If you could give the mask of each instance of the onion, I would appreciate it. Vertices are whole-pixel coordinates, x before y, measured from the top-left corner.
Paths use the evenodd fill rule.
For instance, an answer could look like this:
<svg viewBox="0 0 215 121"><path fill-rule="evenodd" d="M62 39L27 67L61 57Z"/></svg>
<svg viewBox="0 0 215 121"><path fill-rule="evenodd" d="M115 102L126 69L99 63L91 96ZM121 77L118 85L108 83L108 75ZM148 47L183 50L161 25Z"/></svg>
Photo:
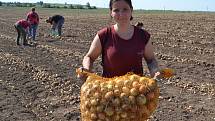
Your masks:
<svg viewBox="0 0 215 121"><path fill-rule="evenodd" d="M122 109L127 110L129 107L129 105L125 104L123 104L122 107Z"/></svg>
<svg viewBox="0 0 215 121"><path fill-rule="evenodd" d="M137 96L138 94L138 90L136 88L132 88L130 91L130 94L133 96Z"/></svg>
<svg viewBox="0 0 215 121"><path fill-rule="evenodd" d="M126 95L129 95L130 91L129 88L125 87L123 87L122 90Z"/></svg>
<svg viewBox="0 0 215 121"><path fill-rule="evenodd" d="M87 98L89 98L93 96L92 91L91 90L87 90L85 95L86 95Z"/></svg>
<svg viewBox="0 0 215 121"><path fill-rule="evenodd" d="M90 109L90 110L91 113L95 113L96 111L96 107L95 106L91 106Z"/></svg>
<svg viewBox="0 0 215 121"><path fill-rule="evenodd" d="M86 80L88 81L92 81L96 79L92 76L88 76Z"/></svg>
<svg viewBox="0 0 215 121"><path fill-rule="evenodd" d="M139 106L136 105L132 106L131 111L132 112L136 113L138 111L138 107Z"/></svg>
<svg viewBox="0 0 215 121"><path fill-rule="evenodd" d="M113 92L111 91L107 92L105 95L105 99L108 99L113 98Z"/></svg>
<svg viewBox="0 0 215 121"><path fill-rule="evenodd" d="M157 86L155 80L151 79L149 79L147 84L149 88L150 86L151 88L149 89L153 89Z"/></svg>
<svg viewBox="0 0 215 121"><path fill-rule="evenodd" d="M137 97L137 103L140 105L145 105L146 103L146 97L143 95L141 95Z"/></svg>
<svg viewBox="0 0 215 121"><path fill-rule="evenodd" d="M114 90L113 89L113 85L112 84L108 84L107 87L108 91Z"/></svg>
<svg viewBox="0 0 215 121"><path fill-rule="evenodd" d="M99 119L104 120L105 120L105 114L103 113L99 113L98 116Z"/></svg>
<svg viewBox="0 0 215 121"><path fill-rule="evenodd" d="M88 89L87 85L84 85L84 87L83 85L81 89L83 93L86 93L89 88Z"/></svg>
<svg viewBox="0 0 215 121"><path fill-rule="evenodd" d="M134 81L132 84L133 87L137 89L139 89L140 85L137 81Z"/></svg>
<svg viewBox="0 0 215 121"><path fill-rule="evenodd" d="M139 88L139 92L143 94L147 92L147 89L145 85L141 85Z"/></svg>
<svg viewBox="0 0 215 121"><path fill-rule="evenodd" d="M106 83L105 82L101 82L100 85L101 88L105 87Z"/></svg>
<svg viewBox="0 0 215 121"><path fill-rule="evenodd" d="M115 85L114 88L114 90L119 89L121 88L117 85Z"/></svg>
<svg viewBox="0 0 215 121"><path fill-rule="evenodd" d="M136 101L134 96L129 96L129 101L131 104L135 104Z"/></svg>
<svg viewBox="0 0 215 121"><path fill-rule="evenodd" d="M112 107L107 107L109 108L106 108L105 112L107 116L111 116L115 113L114 112Z"/></svg>
<svg viewBox="0 0 215 121"><path fill-rule="evenodd" d="M134 74L129 77L131 81L138 81L139 80L139 76L135 74Z"/></svg>
<svg viewBox="0 0 215 121"><path fill-rule="evenodd" d="M118 114L114 115L113 120L115 121L119 121L120 119L120 115L116 115Z"/></svg>
<svg viewBox="0 0 215 121"><path fill-rule="evenodd" d="M123 99L127 97L129 95L124 94L126 93L121 93L120 96L121 99Z"/></svg>
<svg viewBox="0 0 215 121"><path fill-rule="evenodd" d="M94 120L97 119L97 115L94 113L92 113L90 117L93 121Z"/></svg>
<svg viewBox="0 0 215 121"><path fill-rule="evenodd" d="M124 83L123 80L120 79L116 80L116 84L120 87L122 87ZM117 78L116 78L117 79Z"/></svg>
<svg viewBox="0 0 215 121"><path fill-rule="evenodd" d="M100 101L101 104L105 105L109 102L104 98L102 98Z"/></svg>
<svg viewBox="0 0 215 121"><path fill-rule="evenodd" d="M130 119L134 119L138 116L134 113L130 113L132 114L129 114Z"/></svg>
<svg viewBox="0 0 215 121"><path fill-rule="evenodd" d="M86 108L90 108L91 103L90 105L90 103L91 102L86 100L84 103L84 105Z"/></svg>
<svg viewBox="0 0 215 121"><path fill-rule="evenodd" d="M86 109L85 105L82 105L81 108L81 110L86 110Z"/></svg>
<svg viewBox="0 0 215 121"><path fill-rule="evenodd" d="M127 87L131 87L132 81L130 80L125 80L124 82L124 86Z"/></svg>
<svg viewBox="0 0 215 121"><path fill-rule="evenodd" d="M156 97L155 96L154 92L149 92L146 96L146 98L149 100L151 100Z"/></svg>
<svg viewBox="0 0 215 121"><path fill-rule="evenodd" d="M118 98L116 98L112 100L113 105L117 106L120 105L120 99Z"/></svg>
<svg viewBox="0 0 215 121"><path fill-rule="evenodd" d="M88 83L87 86L89 88L90 88L94 85L92 83Z"/></svg>
<svg viewBox="0 0 215 121"><path fill-rule="evenodd" d="M96 111L98 112L102 112L104 108L104 106L102 105L100 105L96 107Z"/></svg>
<svg viewBox="0 0 215 121"><path fill-rule="evenodd" d="M95 85L99 85L100 84L100 80L96 80L92 83Z"/></svg>
<svg viewBox="0 0 215 121"><path fill-rule="evenodd" d="M121 92L120 94L120 90L116 89L115 91L114 89L114 95L116 96L120 96Z"/></svg>
<svg viewBox="0 0 215 121"><path fill-rule="evenodd" d="M91 105L94 106L98 104L98 101L95 99L91 99L93 100L90 100Z"/></svg>
<svg viewBox="0 0 215 121"><path fill-rule="evenodd" d="M99 90L100 90L100 86L98 85L93 85L91 89L94 93L95 92Z"/></svg>
<svg viewBox="0 0 215 121"><path fill-rule="evenodd" d="M95 91L94 97L97 99L101 98L100 97L100 93L96 92Z"/></svg>
<svg viewBox="0 0 215 121"><path fill-rule="evenodd" d="M108 91L108 90L107 86L103 86L105 87L101 87L101 92L103 93L107 93Z"/></svg>
<svg viewBox="0 0 215 121"><path fill-rule="evenodd" d="M148 80L149 79L145 77L141 77L139 80L139 83L142 84L146 84Z"/></svg>
<svg viewBox="0 0 215 121"><path fill-rule="evenodd" d="M90 112L89 111L85 111L84 114L84 116L88 117L90 114Z"/></svg>
<svg viewBox="0 0 215 121"><path fill-rule="evenodd" d="M127 116L128 116L126 112L122 112L120 116L123 118L127 118Z"/></svg>

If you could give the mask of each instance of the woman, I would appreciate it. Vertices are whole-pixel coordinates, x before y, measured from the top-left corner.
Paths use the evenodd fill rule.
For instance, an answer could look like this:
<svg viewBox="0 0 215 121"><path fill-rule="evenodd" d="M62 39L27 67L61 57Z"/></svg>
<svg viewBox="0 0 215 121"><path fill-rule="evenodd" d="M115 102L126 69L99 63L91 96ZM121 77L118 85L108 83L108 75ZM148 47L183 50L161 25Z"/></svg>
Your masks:
<svg viewBox="0 0 215 121"><path fill-rule="evenodd" d="M115 21L115 25L105 28L99 31L95 37L92 43L88 52L83 60L83 69L87 71L92 71L92 67L93 63L98 56L102 54L103 69L103 77L109 77L120 76L125 74L129 72L132 72L139 75L143 75L142 59L145 59L151 76L155 78L159 75L159 70L157 62L154 55L153 50L152 44L150 40L150 34L146 31L134 26L129 22L133 19L132 15L133 9L132 5L131 0L110 0L109 6L110 10L110 15L113 19ZM79 75L80 77L84 78L84 75Z"/></svg>
<svg viewBox="0 0 215 121"><path fill-rule="evenodd" d="M35 41L37 28L39 23L39 17L37 13L35 12L35 8L34 7L30 10L32 11L28 13L27 16L27 21L29 21L31 25L29 29L29 37L32 37L32 40Z"/></svg>
<svg viewBox="0 0 215 121"><path fill-rule="evenodd" d="M140 28L143 28L143 23L142 22L138 22L134 25Z"/></svg>
<svg viewBox="0 0 215 121"><path fill-rule="evenodd" d="M27 20L23 19L19 20L15 23L15 25L14 26L17 31L17 35L18 33L16 41L18 46L19 44L20 46L19 40L20 42L20 37L24 38L23 39L23 45L28 45L28 43L26 37L26 36L28 32L27 31L30 26L30 24Z"/></svg>

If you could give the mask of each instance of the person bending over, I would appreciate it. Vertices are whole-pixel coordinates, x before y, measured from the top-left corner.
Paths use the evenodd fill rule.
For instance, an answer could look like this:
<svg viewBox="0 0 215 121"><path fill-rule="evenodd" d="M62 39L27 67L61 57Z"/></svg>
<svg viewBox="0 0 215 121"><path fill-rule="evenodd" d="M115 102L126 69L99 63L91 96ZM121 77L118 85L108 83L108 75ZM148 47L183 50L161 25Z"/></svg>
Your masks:
<svg viewBox="0 0 215 121"><path fill-rule="evenodd" d="M28 32L27 33L29 26L30 28L30 23L25 19L20 19L22 20L18 20L14 25L15 28L17 32L17 40L16 38L17 45L20 45L19 40L20 42L20 36L23 40L23 45L28 45L28 43L26 37L26 36Z"/></svg>
<svg viewBox="0 0 215 121"><path fill-rule="evenodd" d="M55 15L51 17L49 17L46 21L46 22L51 24L52 25L51 30L53 36L54 33L54 36L56 32L57 36L61 36L62 34L62 27L64 23L65 20L63 16L59 15Z"/></svg>

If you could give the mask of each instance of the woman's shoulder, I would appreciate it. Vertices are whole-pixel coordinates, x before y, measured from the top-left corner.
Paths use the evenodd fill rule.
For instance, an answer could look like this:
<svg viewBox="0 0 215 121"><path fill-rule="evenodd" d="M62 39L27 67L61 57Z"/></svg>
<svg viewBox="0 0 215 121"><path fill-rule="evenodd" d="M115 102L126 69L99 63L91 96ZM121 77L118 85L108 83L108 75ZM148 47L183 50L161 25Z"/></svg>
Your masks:
<svg viewBox="0 0 215 121"><path fill-rule="evenodd" d="M110 29L111 31L112 26L107 26L103 28L98 31L98 33L105 33L109 31Z"/></svg>
<svg viewBox="0 0 215 121"><path fill-rule="evenodd" d="M97 33L102 45L103 46L107 39L108 38L111 36L111 32L112 26L108 26L106 27L105 27L98 31Z"/></svg>
<svg viewBox="0 0 215 121"><path fill-rule="evenodd" d="M103 28L98 31L97 34L100 36L105 36L111 33L112 31L112 26L107 26Z"/></svg>

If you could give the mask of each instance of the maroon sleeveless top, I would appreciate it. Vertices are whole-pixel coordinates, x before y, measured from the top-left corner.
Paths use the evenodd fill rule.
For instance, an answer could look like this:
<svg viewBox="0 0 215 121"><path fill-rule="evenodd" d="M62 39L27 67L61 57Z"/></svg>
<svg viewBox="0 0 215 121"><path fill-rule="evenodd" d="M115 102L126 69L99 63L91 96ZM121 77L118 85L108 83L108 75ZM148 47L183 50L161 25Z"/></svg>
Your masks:
<svg viewBox="0 0 215 121"><path fill-rule="evenodd" d="M149 40L150 36L150 34L146 31L135 26L134 27L134 31L133 35L130 40L125 40L119 37L115 30L114 31L114 26L113 26L102 29L98 33L98 35L100 39L102 47L102 55L103 75L104 77L108 77L121 76L129 72L132 72L136 74L142 75L143 71L142 60L145 47L145 46Z"/></svg>

